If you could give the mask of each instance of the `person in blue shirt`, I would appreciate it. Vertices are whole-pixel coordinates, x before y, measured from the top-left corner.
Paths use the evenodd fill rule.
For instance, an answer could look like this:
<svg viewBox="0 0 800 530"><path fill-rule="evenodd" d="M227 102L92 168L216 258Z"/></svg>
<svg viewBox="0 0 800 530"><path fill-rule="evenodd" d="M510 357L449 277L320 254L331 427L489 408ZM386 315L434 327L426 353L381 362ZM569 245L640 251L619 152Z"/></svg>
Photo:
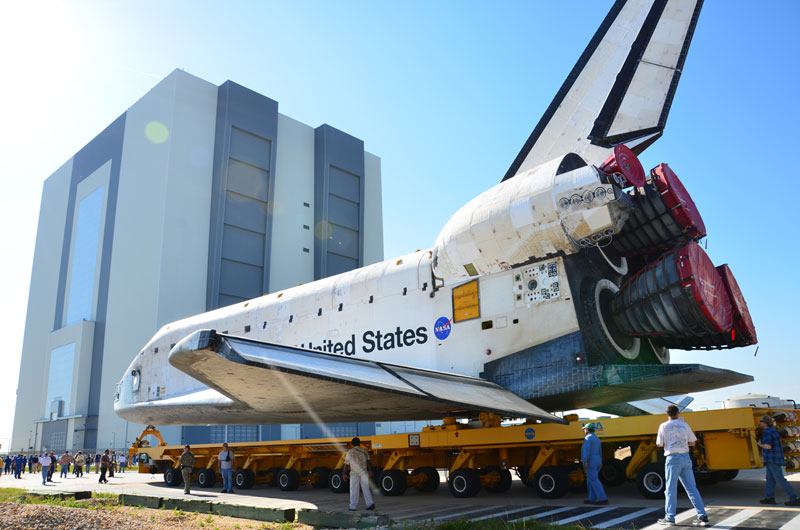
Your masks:
<svg viewBox="0 0 800 530"><path fill-rule="evenodd" d="M22 470L25 465L25 461L26 461L25 457L20 453L14 460L14 478L21 479Z"/></svg>
<svg viewBox="0 0 800 530"><path fill-rule="evenodd" d="M800 505L800 499L795 491L786 479L783 473L783 466L785 466L785 460L779 433L774 427L774 419L768 415L764 415L760 420L760 426L762 430L762 439L756 444L761 448L763 453L762 458L766 472L765 498L760 501L761 504L776 504L775 497L775 487L776 483L780 485L789 498L785 505L794 506Z"/></svg>
<svg viewBox="0 0 800 530"><path fill-rule="evenodd" d="M602 458L601 443L598 437L594 433L596 427L594 423L590 422L583 426L585 437L581 451L581 457L587 480L587 486L589 499L583 502L587 504L600 505L604 505L608 504L608 500L598 476L602 463Z"/></svg>
<svg viewBox="0 0 800 530"><path fill-rule="evenodd" d="M11 472L12 460L9 454L5 459L4 463L5 465L5 473L7 474Z"/></svg>

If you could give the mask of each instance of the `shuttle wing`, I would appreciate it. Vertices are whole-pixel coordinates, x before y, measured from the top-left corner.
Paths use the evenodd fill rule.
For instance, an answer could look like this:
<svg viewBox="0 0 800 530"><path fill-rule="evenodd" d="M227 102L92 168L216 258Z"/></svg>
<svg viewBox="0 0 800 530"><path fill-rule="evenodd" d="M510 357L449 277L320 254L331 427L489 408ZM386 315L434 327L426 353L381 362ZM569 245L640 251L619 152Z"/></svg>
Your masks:
<svg viewBox="0 0 800 530"><path fill-rule="evenodd" d="M617 0L519 153L502 180L506 179L570 152L578 153L590 164L598 165L608 156L608 148L623 142L638 155L662 134L702 5L702 0Z"/></svg>
<svg viewBox="0 0 800 530"><path fill-rule="evenodd" d="M506 417L536 418L544 421L565 423L562 419L548 413L496 384L482 379L426 370L260 342L204 330L195 332L176 345L169 354L169 362L177 368L238 403L245 404L274 423L340 422L437 419L446 416L473 416L476 411L494 412Z"/></svg>

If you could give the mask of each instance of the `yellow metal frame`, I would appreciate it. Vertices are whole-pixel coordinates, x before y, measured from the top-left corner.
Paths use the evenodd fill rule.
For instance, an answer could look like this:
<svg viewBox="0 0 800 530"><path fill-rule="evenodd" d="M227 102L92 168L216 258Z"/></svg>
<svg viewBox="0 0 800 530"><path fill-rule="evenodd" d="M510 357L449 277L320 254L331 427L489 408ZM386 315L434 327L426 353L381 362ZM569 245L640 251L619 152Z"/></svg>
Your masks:
<svg viewBox="0 0 800 530"><path fill-rule="evenodd" d="M465 468L483 469L493 466L505 469L526 467L530 478L542 467L552 465L571 466L580 461L580 450L584 436L581 422L574 418L568 425L531 423L501 427L498 415L483 412L479 418L483 427L475 428L448 417L438 426L427 427L418 433L362 436L362 445L370 451L371 465L380 469L406 471L428 466L453 472ZM700 468L710 470L758 468L763 465L757 445L759 419L762 414L778 415L784 409L743 408L711 411L691 412L681 415L699 437L695 457ZM349 438L241 443L228 443L235 456L234 467L254 471L257 482L271 481L271 475L257 472L274 468L293 469L301 473L301 483L316 482L311 471L317 468L342 469ZM633 479L643 466L658 459L659 449L655 444L658 426L666 420L665 416L641 416L594 420L598 427L596 431L608 454L618 447L636 446L626 470L627 477ZM147 426L131 448L131 452L146 453L156 467L176 466L183 446L168 446L154 426ZM213 468L222 445L215 444L192 445L198 467ZM143 438L153 435L159 442L154 448ZM799 424L796 420L780 423L779 427ZM493 480L490 473L482 478L487 484ZM140 466L140 472L150 472L147 466ZM410 486L416 483L410 476Z"/></svg>

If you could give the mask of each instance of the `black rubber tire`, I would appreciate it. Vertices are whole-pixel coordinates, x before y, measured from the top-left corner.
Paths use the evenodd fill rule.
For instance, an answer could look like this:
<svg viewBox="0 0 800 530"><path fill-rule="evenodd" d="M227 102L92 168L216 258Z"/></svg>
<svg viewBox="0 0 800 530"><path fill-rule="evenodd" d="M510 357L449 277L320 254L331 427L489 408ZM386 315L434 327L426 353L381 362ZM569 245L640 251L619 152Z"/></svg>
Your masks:
<svg viewBox="0 0 800 530"><path fill-rule="evenodd" d="M450 474L448 485L450 491L453 496L459 498L473 497L480 491L481 485L480 474L477 469L466 468L462 468Z"/></svg>
<svg viewBox="0 0 800 530"><path fill-rule="evenodd" d="M586 279L583 284L581 290L581 300L585 319L581 327L585 340L585 344L589 354L588 360L590 364L631 364L639 362L639 357L641 346L641 339L628 336L618 329L611 312L611 303L619 288L615 283L607 279L600 279L590 280Z"/></svg>
<svg viewBox="0 0 800 530"><path fill-rule="evenodd" d="M727 481L735 479L738 475L739 474L739 470L737 469L733 469L735 470L723 470L719 472L720 474L720 480L723 481Z"/></svg>
<svg viewBox="0 0 800 530"><path fill-rule="evenodd" d="M165 484L169 487L175 487L180 486L183 482L182 474L175 468L167 468L164 473L164 480Z"/></svg>
<svg viewBox="0 0 800 530"><path fill-rule="evenodd" d="M265 474L269 479L264 483L271 487L277 487L277 474L282 468L277 467L273 467L268 469Z"/></svg>
<svg viewBox="0 0 800 530"><path fill-rule="evenodd" d="M534 486L533 477L529 477L530 470L530 466L521 466L517 468L517 473L520 479L526 487L533 488Z"/></svg>
<svg viewBox="0 0 800 530"><path fill-rule="evenodd" d="M500 493L508 491L512 484L512 477L509 470L500 468L500 466L490 466L479 471L481 475L495 474L499 475L499 479L495 485L491 486L485 487L486 490L493 493Z"/></svg>
<svg viewBox="0 0 800 530"><path fill-rule="evenodd" d="M313 488L319 489L323 488L328 487L328 477L331 471L329 467L318 467L313 469L311 473L313 477L311 483Z"/></svg>
<svg viewBox="0 0 800 530"><path fill-rule="evenodd" d="M619 486L626 482L626 469L621 460L613 459L605 459L599 473L599 480L605 485L611 487Z"/></svg>
<svg viewBox="0 0 800 530"><path fill-rule="evenodd" d="M383 495L388 496L398 496L403 495L407 488L407 475L406 471L394 469L382 471L379 480L379 487Z"/></svg>
<svg viewBox="0 0 800 530"><path fill-rule="evenodd" d="M421 492L431 492L435 491L439 488L441 480L438 471L432 467L423 467L415 469L412 473L412 477L423 473L425 477L425 481L422 486L417 486L416 489Z"/></svg>
<svg viewBox="0 0 800 530"><path fill-rule="evenodd" d="M250 489L254 484L255 480L255 476L253 472L249 470L243 469L239 469L233 472L233 482L234 486L238 489Z"/></svg>
<svg viewBox="0 0 800 530"><path fill-rule="evenodd" d="M277 484L281 491L295 491L299 487L300 481L300 476L297 470L293 469L281 469L277 475Z"/></svg>
<svg viewBox="0 0 800 530"><path fill-rule="evenodd" d="M199 487L204 488L211 488L215 486L217 479L217 475L215 471L216 470L204 468L197 471L197 482Z"/></svg>
<svg viewBox="0 0 800 530"><path fill-rule="evenodd" d="M535 475L532 482L538 494L541 498L550 499L559 498L565 495L570 487L569 474L565 468L557 466L548 466L540 469Z"/></svg>
<svg viewBox="0 0 800 530"><path fill-rule="evenodd" d="M349 482L343 481L343 472L341 468L330 471L328 478L328 486L330 490L334 493L344 493L349 491Z"/></svg>
<svg viewBox="0 0 800 530"><path fill-rule="evenodd" d="M637 487L642 495L649 499L663 499L666 482L664 464L663 462L648 463L638 471L636 481Z"/></svg>

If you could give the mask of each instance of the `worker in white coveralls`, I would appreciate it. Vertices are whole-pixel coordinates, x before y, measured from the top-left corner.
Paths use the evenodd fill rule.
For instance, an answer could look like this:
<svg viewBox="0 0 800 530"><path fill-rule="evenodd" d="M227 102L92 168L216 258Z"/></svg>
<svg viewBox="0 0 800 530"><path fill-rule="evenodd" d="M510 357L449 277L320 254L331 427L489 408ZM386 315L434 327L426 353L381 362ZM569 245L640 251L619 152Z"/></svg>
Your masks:
<svg viewBox="0 0 800 530"><path fill-rule="evenodd" d="M371 473L369 453L361 445L360 439L356 436L351 442L353 447L347 451L345 458L343 479L350 482L350 498L349 511L355 511L359 502L360 490L364 495L364 499L367 506L366 510L374 510L375 508L370 489L370 481Z"/></svg>

